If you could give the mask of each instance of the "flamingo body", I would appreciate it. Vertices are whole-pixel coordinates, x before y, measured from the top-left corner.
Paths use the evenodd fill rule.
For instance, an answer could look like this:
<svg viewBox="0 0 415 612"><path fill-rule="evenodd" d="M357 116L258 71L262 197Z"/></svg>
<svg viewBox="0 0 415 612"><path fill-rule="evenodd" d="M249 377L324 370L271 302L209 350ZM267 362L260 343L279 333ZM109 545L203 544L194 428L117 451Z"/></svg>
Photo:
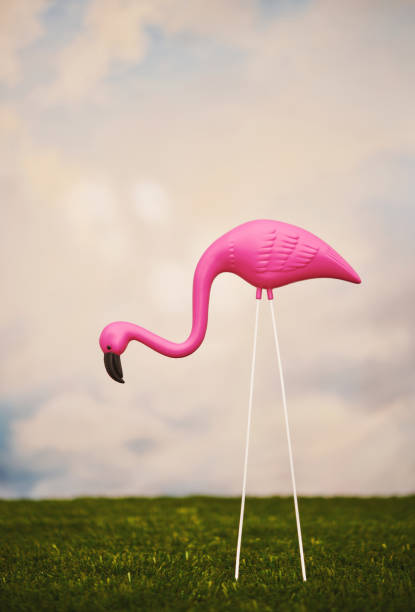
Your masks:
<svg viewBox="0 0 415 612"><path fill-rule="evenodd" d="M171 342L135 324L119 321L107 325L101 333L100 340L108 373L119 382L123 382L121 365L119 357L131 340L137 340L162 354L172 357L183 357L195 351L203 341L207 327L210 290L214 278L219 274L225 272L234 273L258 289L271 290L295 282L307 279L325 277L360 283L360 278L350 265L333 249L321 239L309 232L297 226L273 220L256 220L239 225L216 240L204 253L200 259L195 271L193 283L193 321L191 333L184 343Z"/></svg>
<svg viewBox="0 0 415 612"><path fill-rule="evenodd" d="M257 220L245 223L226 233L211 245L200 259L207 257L219 267L219 272L230 272L236 274L257 288L272 289L301 280L320 277L329 277L359 283L360 278L347 262L325 242L308 231L290 224L269 220Z"/></svg>

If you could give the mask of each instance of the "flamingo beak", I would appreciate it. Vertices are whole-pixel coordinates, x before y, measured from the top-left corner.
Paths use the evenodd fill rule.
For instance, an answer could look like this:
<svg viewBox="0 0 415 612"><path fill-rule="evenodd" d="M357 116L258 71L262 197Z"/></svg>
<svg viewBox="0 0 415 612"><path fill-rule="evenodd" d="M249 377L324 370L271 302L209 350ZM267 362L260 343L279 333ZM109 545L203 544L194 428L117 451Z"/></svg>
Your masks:
<svg viewBox="0 0 415 612"><path fill-rule="evenodd" d="M104 354L104 362L106 370L110 377L116 381L120 383L124 383L123 374L120 357L120 355L110 352Z"/></svg>

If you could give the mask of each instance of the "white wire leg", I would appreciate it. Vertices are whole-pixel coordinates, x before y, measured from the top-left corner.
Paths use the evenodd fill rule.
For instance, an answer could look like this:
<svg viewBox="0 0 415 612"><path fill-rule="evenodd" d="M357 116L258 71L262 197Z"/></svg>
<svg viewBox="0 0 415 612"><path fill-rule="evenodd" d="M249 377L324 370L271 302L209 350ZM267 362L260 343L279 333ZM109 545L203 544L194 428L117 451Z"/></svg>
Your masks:
<svg viewBox="0 0 415 612"><path fill-rule="evenodd" d="M294 468L292 449L287 409L285 388L282 367L275 317L272 299L269 299L272 321L276 350L279 372L280 376L283 405L288 446L290 467L294 501L295 512L297 528L301 565L303 581L306 581L306 574L304 557L302 539L301 529L297 497Z"/></svg>
<svg viewBox="0 0 415 612"><path fill-rule="evenodd" d="M235 570L235 579L238 580L239 574L239 570L240 556L242 533L244 514L246 491L247 469L248 463L249 443L251 422L252 406L254 381L254 377L256 354L257 337L260 299L256 299L256 309L254 335L252 361L251 370L250 385L248 409L248 415L246 439L243 480L241 504L236 557Z"/></svg>

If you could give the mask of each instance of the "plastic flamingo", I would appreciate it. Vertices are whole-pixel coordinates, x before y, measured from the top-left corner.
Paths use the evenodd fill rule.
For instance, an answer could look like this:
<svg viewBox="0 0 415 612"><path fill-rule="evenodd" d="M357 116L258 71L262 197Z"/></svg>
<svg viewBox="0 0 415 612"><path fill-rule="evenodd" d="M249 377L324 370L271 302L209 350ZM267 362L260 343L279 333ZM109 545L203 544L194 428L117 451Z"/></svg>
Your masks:
<svg viewBox="0 0 415 612"><path fill-rule="evenodd" d="M136 340L164 355L177 358L191 354L202 344L207 328L209 300L211 285L216 276L224 272L234 273L255 287L257 300L262 298L262 290L266 290L269 301L273 299L273 289L295 282L308 279L326 277L357 283L361 282L359 276L347 262L325 242L306 230L289 224L272 220L254 220L238 226L217 239L202 255L195 270L193 285L193 319L191 333L183 343L175 343L163 338L135 324L126 322L113 322L106 326L100 336L100 346L104 353L104 361L107 372L117 382L124 383L120 357L130 341ZM294 474L285 392L274 312L270 301L273 326L281 384L288 444L303 580L306 578ZM239 563L245 496L254 376L259 301L257 301L249 401L248 418L242 498L235 573L236 580L239 574Z"/></svg>

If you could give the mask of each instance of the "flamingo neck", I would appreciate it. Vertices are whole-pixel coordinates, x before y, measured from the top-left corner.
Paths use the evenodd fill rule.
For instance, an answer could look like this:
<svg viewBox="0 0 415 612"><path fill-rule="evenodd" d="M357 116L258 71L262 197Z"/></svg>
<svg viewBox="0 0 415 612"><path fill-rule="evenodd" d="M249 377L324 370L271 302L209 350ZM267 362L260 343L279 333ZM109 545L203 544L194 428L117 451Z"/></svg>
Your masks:
<svg viewBox="0 0 415 612"><path fill-rule="evenodd" d="M217 274L221 271L217 260L211 254L208 249L201 258L196 268L193 281L193 314L191 331L187 339L181 343L172 342L140 326L130 323L119 323L120 327L119 331L127 341L136 340L158 352L166 356L178 358L187 356L197 350L203 341L207 328L210 291L212 283Z"/></svg>

